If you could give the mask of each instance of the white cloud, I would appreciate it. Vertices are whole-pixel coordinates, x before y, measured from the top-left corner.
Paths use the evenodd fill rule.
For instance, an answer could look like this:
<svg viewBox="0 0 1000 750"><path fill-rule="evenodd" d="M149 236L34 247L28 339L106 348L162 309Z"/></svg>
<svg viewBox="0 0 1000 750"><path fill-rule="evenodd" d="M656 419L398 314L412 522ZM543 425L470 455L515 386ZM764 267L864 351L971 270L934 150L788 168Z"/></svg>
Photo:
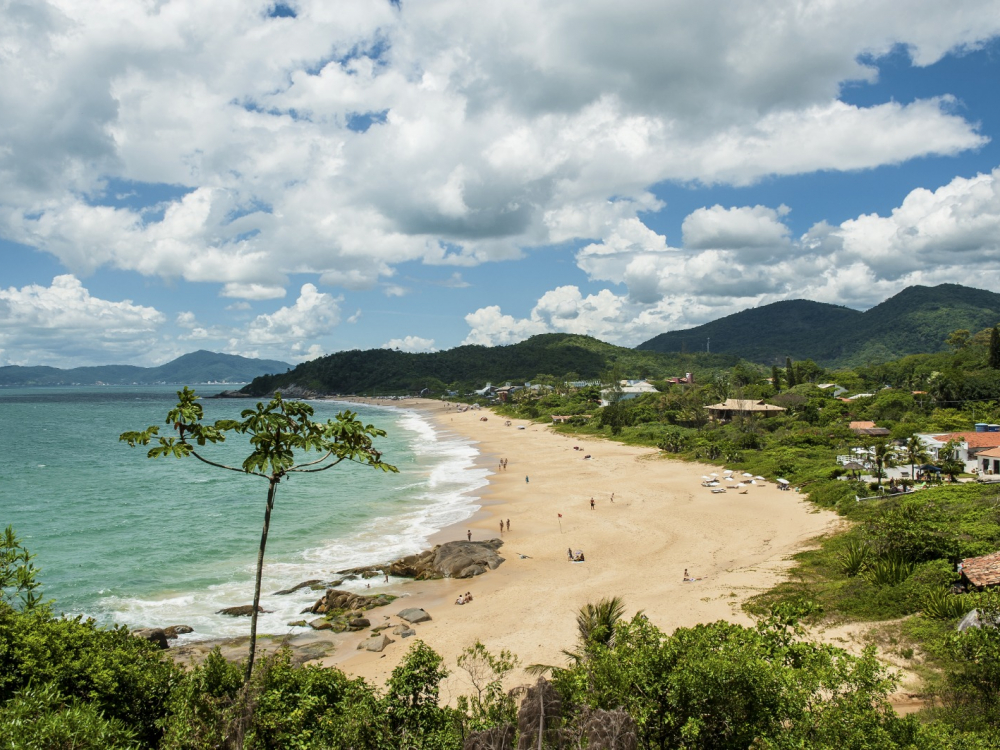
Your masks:
<svg viewBox="0 0 1000 750"><path fill-rule="evenodd" d="M392 339L382 345L382 349L397 349L401 351L410 353L427 352L433 352L438 350L434 346L434 340L415 336L407 336L403 338Z"/></svg>
<svg viewBox="0 0 1000 750"><path fill-rule="evenodd" d="M695 4L678 0L631 0L623 6L592 0L513 0L476 10L457 0L405 3L301 0L297 18L269 19L264 2L174 0L166 5L94 0L10 0L0 37L0 185L0 236L47 251L78 274L106 265L147 275L221 284L226 297L259 300L280 298L291 274L313 274L324 284L362 290L377 285L405 261L462 266L521 256L525 248L579 238L608 241L612 224L626 242L625 222L658 207L647 187L662 181L747 184L768 176L870 167L975 148L985 141L951 98L852 107L836 98L845 82L873 80L877 71L863 62L905 44L916 65L929 65L951 50L973 48L1000 32L1000 17L992 0L951 4L914 0L903 14L890 0L837 0L822 4L776 0ZM148 210L103 206L104 193L141 193L144 183L184 186L189 193ZM366 133L350 129L352 116L374 113ZM758 216L758 232L780 225ZM109 189L112 178L137 187ZM712 217L693 218L692 233Z"/></svg>
<svg viewBox="0 0 1000 750"><path fill-rule="evenodd" d="M312 344L308 341L329 333L340 321L340 299L318 291L314 285L307 283L301 287L300 294L294 305L280 308L273 313L259 315L249 324L243 337L232 342L233 346L244 346L277 345L298 351Z"/></svg>
<svg viewBox="0 0 1000 750"><path fill-rule="evenodd" d="M683 222L684 247L671 248L625 221L610 229L606 241L584 247L577 255L578 265L594 280L626 285L629 293L619 296L606 289L586 297L575 287L559 287L543 295L526 319L516 319L495 306L481 309L465 317L471 329L465 343L513 343L538 333L557 331L586 334L624 345L633 345L665 331L691 327L753 306L785 299L804 298L865 309L911 285L935 285L948 282L988 288L1000 288L1000 168L970 179L958 178L934 191L916 189L889 216L865 215L833 227L821 222L800 238L792 238L782 219L788 209L759 206L701 208L691 213Z"/></svg>
<svg viewBox="0 0 1000 750"><path fill-rule="evenodd" d="M157 335L165 317L154 308L132 304L132 300L110 301L93 297L77 278L69 274L54 277L50 286L30 285L20 288L0 289L0 348L8 352L6 364L50 364L62 367L111 363L118 357L127 362L134 361L137 355L152 353L159 344ZM16 360L9 356L16 352Z"/></svg>

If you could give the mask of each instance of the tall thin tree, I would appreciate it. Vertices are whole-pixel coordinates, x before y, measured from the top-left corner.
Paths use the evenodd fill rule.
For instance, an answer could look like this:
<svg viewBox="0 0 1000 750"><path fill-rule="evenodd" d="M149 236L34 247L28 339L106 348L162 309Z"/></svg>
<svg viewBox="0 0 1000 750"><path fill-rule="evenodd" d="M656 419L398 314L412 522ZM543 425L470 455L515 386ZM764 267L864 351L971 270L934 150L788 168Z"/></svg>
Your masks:
<svg viewBox="0 0 1000 750"><path fill-rule="evenodd" d="M183 458L191 456L210 466L261 478L267 481L268 485L262 533L258 549L248 658L245 670L245 682L249 682L253 669L264 555L276 490L282 479L291 473L315 473L325 471L347 460L387 472L398 472L395 467L382 461L380 452L374 448L374 438L386 436L384 431L357 421L355 413L344 411L337 414L335 419L322 422L312 421L313 406L299 401L284 401L278 392L267 405L258 402L255 409L241 411L242 420L217 420L213 425L203 424L203 410L194 391L186 387L178 394L178 403L166 416L166 423L177 433L177 437L158 437L159 427L154 424L145 430L122 433L119 439L130 446L147 445L155 438L158 444L146 453L149 458ZM226 441L227 433L248 435L252 451L238 468L208 459L195 449ZM313 461L297 462L296 453L315 451L321 456Z"/></svg>
<svg viewBox="0 0 1000 750"><path fill-rule="evenodd" d="M991 331L990 338L989 347L988 364L991 369L1000 369L1000 333L997 326L994 326Z"/></svg>
<svg viewBox="0 0 1000 750"><path fill-rule="evenodd" d="M797 383L795 372L792 361L790 357L786 357L786 381L789 388L794 387Z"/></svg>

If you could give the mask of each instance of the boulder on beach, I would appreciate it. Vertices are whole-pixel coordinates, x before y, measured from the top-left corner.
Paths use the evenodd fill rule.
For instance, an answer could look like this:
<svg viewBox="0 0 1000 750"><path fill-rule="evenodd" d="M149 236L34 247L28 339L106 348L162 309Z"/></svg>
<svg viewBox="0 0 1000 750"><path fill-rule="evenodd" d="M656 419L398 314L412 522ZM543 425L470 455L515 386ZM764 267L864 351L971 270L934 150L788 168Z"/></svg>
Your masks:
<svg viewBox="0 0 1000 750"><path fill-rule="evenodd" d="M322 614L335 611L364 611L390 603L395 598L387 595L366 596L343 590L330 589L307 611L316 614Z"/></svg>
<svg viewBox="0 0 1000 750"><path fill-rule="evenodd" d="M253 612L253 605L242 605L233 607L225 608L216 612L216 614L238 617L239 616L250 616ZM258 606L257 610L258 614L266 614L271 612Z"/></svg>
<svg viewBox="0 0 1000 750"><path fill-rule="evenodd" d="M357 631L366 629L370 627L371 623L368 618L360 617L352 619L348 622L348 630L353 631Z"/></svg>
<svg viewBox="0 0 1000 750"><path fill-rule="evenodd" d="M169 645L164 629L158 628L143 628L132 631L132 635L141 638L145 639L156 645L162 649L167 649Z"/></svg>
<svg viewBox="0 0 1000 750"><path fill-rule="evenodd" d="M398 613L399 617L411 624L424 622L432 619L430 615L424 610L420 608L407 608Z"/></svg>
<svg viewBox="0 0 1000 750"><path fill-rule="evenodd" d="M334 628L331 622L322 618L318 618L308 622L308 625L315 630L330 630Z"/></svg>
<svg viewBox="0 0 1000 750"><path fill-rule="evenodd" d="M419 579L440 578L469 578L497 568L505 560L496 552L504 542L498 539L484 541L453 541L438 546L431 550L402 558L389 565L389 575Z"/></svg>
<svg viewBox="0 0 1000 750"><path fill-rule="evenodd" d="M180 635L193 632L193 627L186 625L175 625L163 629L167 639L175 639Z"/></svg>
<svg viewBox="0 0 1000 750"><path fill-rule="evenodd" d="M413 628L406 628L398 634L401 638L405 638L417 635L416 632Z"/></svg>
<svg viewBox="0 0 1000 750"><path fill-rule="evenodd" d="M357 647L358 650L367 650L373 652L380 652L384 650L386 646L395 642L384 634L380 634L364 640L359 643Z"/></svg>
<svg viewBox="0 0 1000 750"><path fill-rule="evenodd" d="M292 627L304 627L308 626L307 621L303 620L299 620L295 621L289 622L288 621L287 626Z"/></svg>

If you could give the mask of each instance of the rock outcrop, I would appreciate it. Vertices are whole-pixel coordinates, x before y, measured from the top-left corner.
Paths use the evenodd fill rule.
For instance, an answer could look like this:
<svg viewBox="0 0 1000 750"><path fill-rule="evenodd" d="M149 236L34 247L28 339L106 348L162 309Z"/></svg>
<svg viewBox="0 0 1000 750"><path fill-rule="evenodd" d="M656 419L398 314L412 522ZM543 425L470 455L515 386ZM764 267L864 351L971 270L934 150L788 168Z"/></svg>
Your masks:
<svg viewBox="0 0 1000 750"><path fill-rule="evenodd" d="M398 614L399 617L409 623L414 624L429 621L432 619L430 615L425 610L417 608L408 608L400 611Z"/></svg>
<svg viewBox="0 0 1000 750"><path fill-rule="evenodd" d="M168 640L176 639L180 635L193 632L193 627L186 625L175 625L165 628L164 631L165 635Z"/></svg>
<svg viewBox="0 0 1000 750"><path fill-rule="evenodd" d="M380 652L384 650L386 646L394 642L394 641L384 634L380 634L359 642L357 649L359 650L363 649L374 652Z"/></svg>
<svg viewBox="0 0 1000 750"><path fill-rule="evenodd" d="M141 638L145 639L156 645L163 650L169 647L167 636L164 630L159 628L144 628L132 631L132 635Z"/></svg>
<svg viewBox="0 0 1000 750"><path fill-rule="evenodd" d="M243 605L240 606L225 608L216 612L218 614L237 617L240 616L250 616L253 612L253 605ZM265 610L259 606L257 607L258 614L264 614L271 613L271 611Z"/></svg>
<svg viewBox="0 0 1000 750"><path fill-rule="evenodd" d="M324 594L307 612L318 614L323 614L348 611L365 611L379 606L383 606L393 601L395 597L387 595L366 596L343 590L329 589Z"/></svg>
<svg viewBox="0 0 1000 750"><path fill-rule="evenodd" d="M371 577L387 570L389 575L422 580L441 578L470 578L497 568L505 560L496 551L504 544L500 538L486 541L455 541L436 546L434 549L405 557L389 563L338 571L338 575L359 575L363 577Z"/></svg>

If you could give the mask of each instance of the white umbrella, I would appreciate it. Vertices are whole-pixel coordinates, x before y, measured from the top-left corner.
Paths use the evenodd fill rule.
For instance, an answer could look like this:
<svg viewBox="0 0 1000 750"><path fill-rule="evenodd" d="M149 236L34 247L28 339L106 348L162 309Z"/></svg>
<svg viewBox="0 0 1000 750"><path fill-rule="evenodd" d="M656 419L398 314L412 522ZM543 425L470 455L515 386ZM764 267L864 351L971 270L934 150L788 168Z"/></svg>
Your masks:
<svg viewBox="0 0 1000 750"><path fill-rule="evenodd" d="M710 474L712 475L710 476L717 477L718 475L718 474L714 472Z"/></svg>
<svg viewBox="0 0 1000 750"><path fill-rule="evenodd" d="M779 478L775 480L781 484L788 485L789 481L785 479L781 478Z"/></svg>
<svg viewBox="0 0 1000 750"><path fill-rule="evenodd" d="M710 477L708 476L702 475L702 479L706 481L711 481Z"/></svg>
<svg viewBox="0 0 1000 750"><path fill-rule="evenodd" d="M754 476L750 473L745 472L741 475L743 476L746 477L750 477Z"/></svg>
<svg viewBox="0 0 1000 750"><path fill-rule="evenodd" d="M762 476L756 476L755 479L764 481L766 479Z"/></svg>
<svg viewBox="0 0 1000 750"><path fill-rule="evenodd" d="M728 469L723 472L726 474L732 474L733 472L733 470L728 470Z"/></svg>

